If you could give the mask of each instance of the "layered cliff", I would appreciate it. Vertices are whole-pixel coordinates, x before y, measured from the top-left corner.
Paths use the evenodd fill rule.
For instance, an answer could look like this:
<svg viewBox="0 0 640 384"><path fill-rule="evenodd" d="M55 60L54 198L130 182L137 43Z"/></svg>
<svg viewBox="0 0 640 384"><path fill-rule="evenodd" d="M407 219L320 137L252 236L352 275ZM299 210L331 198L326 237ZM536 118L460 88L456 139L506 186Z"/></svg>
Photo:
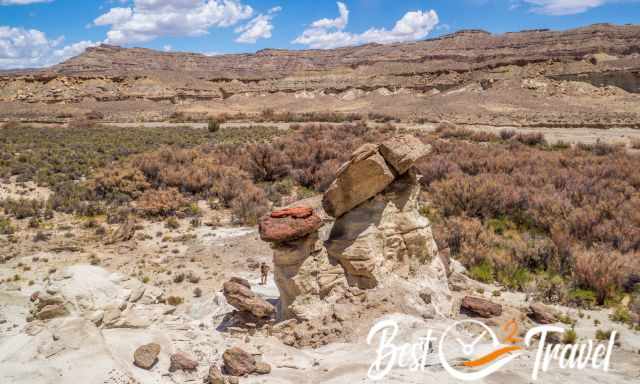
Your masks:
<svg viewBox="0 0 640 384"><path fill-rule="evenodd" d="M564 123L552 114L562 112L596 125L608 121L625 125L637 121L638 111L627 104L634 102L640 89L640 25L618 26L602 24L562 32L541 30L493 35L483 31L468 30L433 39L411 43L384 45L375 44L330 50L309 50L303 51L265 50L252 54L210 56L188 53L167 53L138 48L130 49L104 45L88 49L84 54L44 70L6 72L0 75L0 101L3 107L0 117L29 119L71 115L99 109L111 120L161 120L178 111L215 114L225 112L258 113L267 108L283 111L302 112L306 111L379 112L403 118L438 120L460 114L458 123L525 124L538 109L544 98L558 98L537 115L543 123ZM606 97L610 109L604 113L599 106L578 100L581 96Z"/></svg>

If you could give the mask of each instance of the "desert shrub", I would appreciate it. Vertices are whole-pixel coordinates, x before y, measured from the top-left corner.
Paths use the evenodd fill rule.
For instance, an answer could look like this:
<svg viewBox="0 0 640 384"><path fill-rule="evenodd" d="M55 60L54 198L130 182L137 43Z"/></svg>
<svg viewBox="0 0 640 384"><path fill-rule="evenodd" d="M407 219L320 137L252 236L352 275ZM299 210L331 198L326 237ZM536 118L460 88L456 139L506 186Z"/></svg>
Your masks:
<svg viewBox="0 0 640 384"><path fill-rule="evenodd" d="M215 133L219 131L220 129L221 124L219 120L215 119L209 119L207 123L208 132L211 133Z"/></svg>
<svg viewBox="0 0 640 384"><path fill-rule="evenodd" d="M574 305L580 308L584 308L589 309L595 306L597 302L597 296L594 291L589 289L584 289L576 288L569 291L568 295L567 300L569 304Z"/></svg>
<svg viewBox="0 0 640 384"><path fill-rule="evenodd" d="M238 195L232 200L231 209L235 221L249 225L255 225L260 217L268 211L268 201L263 190L246 181L244 188L240 190Z"/></svg>
<svg viewBox="0 0 640 384"><path fill-rule="evenodd" d="M15 228L11 223L11 222L9 218L0 216L0 235L10 235L15 233Z"/></svg>
<svg viewBox="0 0 640 384"><path fill-rule="evenodd" d="M611 154L617 152L615 151L622 150L620 146L610 144L603 142L598 139L596 143L592 144L580 143L576 146L581 150L590 152L597 156L603 156Z"/></svg>
<svg viewBox="0 0 640 384"><path fill-rule="evenodd" d="M182 297L178 296L168 296L166 300L167 304L173 306L177 306L181 305L184 301L184 300Z"/></svg>
<svg viewBox="0 0 640 384"><path fill-rule="evenodd" d="M168 229L176 230L180 228L180 224L178 220L174 217L170 217L166 222L166 224L165 224Z"/></svg>
<svg viewBox="0 0 640 384"><path fill-rule="evenodd" d="M515 130L511 129L504 129L500 131L499 135L502 140L506 141L512 139L517 134Z"/></svg>
<svg viewBox="0 0 640 384"><path fill-rule="evenodd" d="M577 340L577 334L575 330L576 329L570 328L572 329L566 330L563 334L562 344L575 344Z"/></svg>
<svg viewBox="0 0 640 384"><path fill-rule="evenodd" d="M33 236L33 241L36 242L42 242L47 241L50 239L51 235L47 233L39 231L38 231L34 237Z"/></svg>
<svg viewBox="0 0 640 384"><path fill-rule="evenodd" d="M494 280L494 270L492 265L488 261L484 261L479 264L472 267L469 271L469 276L474 279L486 283L492 283Z"/></svg>
<svg viewBox="0 0 640 384"><path fill-rule="evenodd" d="M187 204L186 198L175 188L168 188L170 189L151 190L145 191L137 201L136 207L143 215L152 216L168 216L173 215Z"/></svg>
<svg viewBox="0 0 640 384"><path fill-rule="evenodd" d="M526 286L531 279L530 273L528 269L516 266L509 266L505 268L498 271L496 279L498 282L507 288L520 291L524 290Z"/></svg>
<svg viewBox="0 0 640 384"><path fill-rule="evenodd" d="M289 172L289 160L284 153L277 148L267 144L256 144L248 147L247 152L248 161L245 168L255 181L264 181L271 182L284 178Z"/></svg>
<svg viewBox="0 0 640 384"><path fill-rule="evenodd" d="M598 341L606 341L610 340L613 330L609 329L610 330L605 330L597 329L595 335L595 339ZM619 334L616 334L616 340L619 336Z"/></svg>
<svg viewBox="0 0 640 384"><path fill-rule="evenodd" d="M614 310L610 317L612 321L626 324L630 324L632 321L632 317L630 312L628 308L621 306L617 306Z"/></svg>
<svg viewBox="0 0 640 384"><path fill-rule="evenodd" d="M546 145L547 142L542 133L519 133L513 138L519 142L528 146Z"/></svg>
<svg viewBox="0 0 640 384"><path fill-rule="evenodd" d="M603 305L606 299L614 296L616 292L623 284L630 271L629 264L634 262L611 248L598 245L590 249L581 248L574 253L575 259L574 279L579 286L591 289L595 291L597 298L597 304Z"/></svg>
<svg viewBox="0 0 640 384"><path fill-rule="evenodd" d="M42 216L45 208L45 203L41 201L33 199L21 199L17 200L11 199L7 199L0 201L0 206L4 209L5 213L14 216L17 220Z"/></svg>

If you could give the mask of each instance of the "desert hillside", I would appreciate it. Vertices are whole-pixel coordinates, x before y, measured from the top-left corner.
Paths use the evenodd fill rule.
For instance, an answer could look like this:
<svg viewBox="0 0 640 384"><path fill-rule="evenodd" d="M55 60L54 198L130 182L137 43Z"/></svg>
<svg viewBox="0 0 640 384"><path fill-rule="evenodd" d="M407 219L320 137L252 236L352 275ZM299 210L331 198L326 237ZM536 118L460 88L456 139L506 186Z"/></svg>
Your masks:
<svg viewBox="0 0 640 384"><path fill-rule="evenodd" d="M147 49L129 49L104 45L88 49L84 54L45 70L6 72L0 76L0 118L43 121L56 121L98 110L110 121L158 121L176 117L202 119L209 115L261 114L265 111L300 113L309 112L330 112L385 115L405 120L438 122L444 119L464 124L566 127L579 126L600 127L604 126L637 127L640 84L640 26L602 24L566 31L535 30L494 35L478 30L466 30L431 40L389 45L372 44L341 49L296 51L265 50L252 54L209 56L199 54L159 52Z"/></svg>

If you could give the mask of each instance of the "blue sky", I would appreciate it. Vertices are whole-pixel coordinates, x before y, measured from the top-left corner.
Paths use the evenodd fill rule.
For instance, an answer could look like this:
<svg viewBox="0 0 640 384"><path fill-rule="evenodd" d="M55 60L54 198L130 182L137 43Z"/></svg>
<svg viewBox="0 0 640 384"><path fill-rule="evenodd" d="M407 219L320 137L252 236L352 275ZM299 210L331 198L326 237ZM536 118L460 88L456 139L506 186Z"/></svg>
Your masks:
<svg viewBox="0 0 640 384"><path fill-rule="evenodd" d="M303 49L308 48L329 48L373 42L386 43L424 39L468 28L479 28L495 33L537 28L566 29L601 22L621 24L638 22L640 18L640 2L636 0L461 0L457 1L435 0L343 0L341 4L331 0L15 0L0 0L0 68L34 67L50 65L82 52L85 47L105 42L126 46L139 46L162 50L200 52L210 54L250 52L265 48Z"/></svg>

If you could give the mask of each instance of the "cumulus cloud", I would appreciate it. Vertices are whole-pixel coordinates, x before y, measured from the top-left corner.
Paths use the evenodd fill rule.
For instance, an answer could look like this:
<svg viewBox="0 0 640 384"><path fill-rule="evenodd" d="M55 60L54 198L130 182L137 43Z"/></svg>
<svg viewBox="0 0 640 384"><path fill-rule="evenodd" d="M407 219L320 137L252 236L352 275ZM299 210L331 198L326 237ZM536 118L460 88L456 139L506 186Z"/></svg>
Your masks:
<svg viewBox="0 0 640 384"><path fill-rule="evenodd" d="M29 68L49 66L58 63L81 53L88 47L97 45L90 41L83 41L69 45L63 46L64 38L62 37L52 39L48 38L45 33L38 30L3 26L0 26L0 68L4 69L15 68Z"/></svg>
<svg viewBox="0 0 640 384"><path fill-rule="evenodd" d="M581 13L602 5L608 2L613 2L610 0L523 0L530 5L533 12L550 15L568 15Z"/></svg>
<svg viewBox="0 0 640 384"><path fill-rule="evenodd" d="M0 5L8 6L9 5L25 5L37 3L44 3L54 1L52 0L0 0Z"/></svg>
<svg viewBox="0 0 640 384"><path fill-rule="evenodd" d="M242 4L241 0L134 0L132 7L115 7L94 20L94 25L103 26L110 26L105 43L122 45L123 44L147 42L161 36L198 36L207 34L210 28L219 27L230 27L253 16L254 11L250 6Z"/></svg>
<svg viewBox="0 0 640 384"><path fill-rule="evenodd" d="M338 1L339 16L334 19L322 19L314 22L299 36L292 43L307 45L312 48L326 49L370 43L391 43L412 41L424 38L435 28L439 21L438 15L434 10L426 11L419 10L407 12L401 19L397 21L393 29L389 30L384 28L371 28L364 32L357 34L344 31L348 23L349 11L344 3Z"/></svg>
<svg viewBox="0 0 640 384"><path fill-rule="evenodd" d="M271 38L273 28L272 20L279 11L281 11L281 7L275 7L270 9L267 14L260 14L246 24L235 29L235 32L241 34L234 40L239 43L255 43L259 39L266 39Z"/></svg>

